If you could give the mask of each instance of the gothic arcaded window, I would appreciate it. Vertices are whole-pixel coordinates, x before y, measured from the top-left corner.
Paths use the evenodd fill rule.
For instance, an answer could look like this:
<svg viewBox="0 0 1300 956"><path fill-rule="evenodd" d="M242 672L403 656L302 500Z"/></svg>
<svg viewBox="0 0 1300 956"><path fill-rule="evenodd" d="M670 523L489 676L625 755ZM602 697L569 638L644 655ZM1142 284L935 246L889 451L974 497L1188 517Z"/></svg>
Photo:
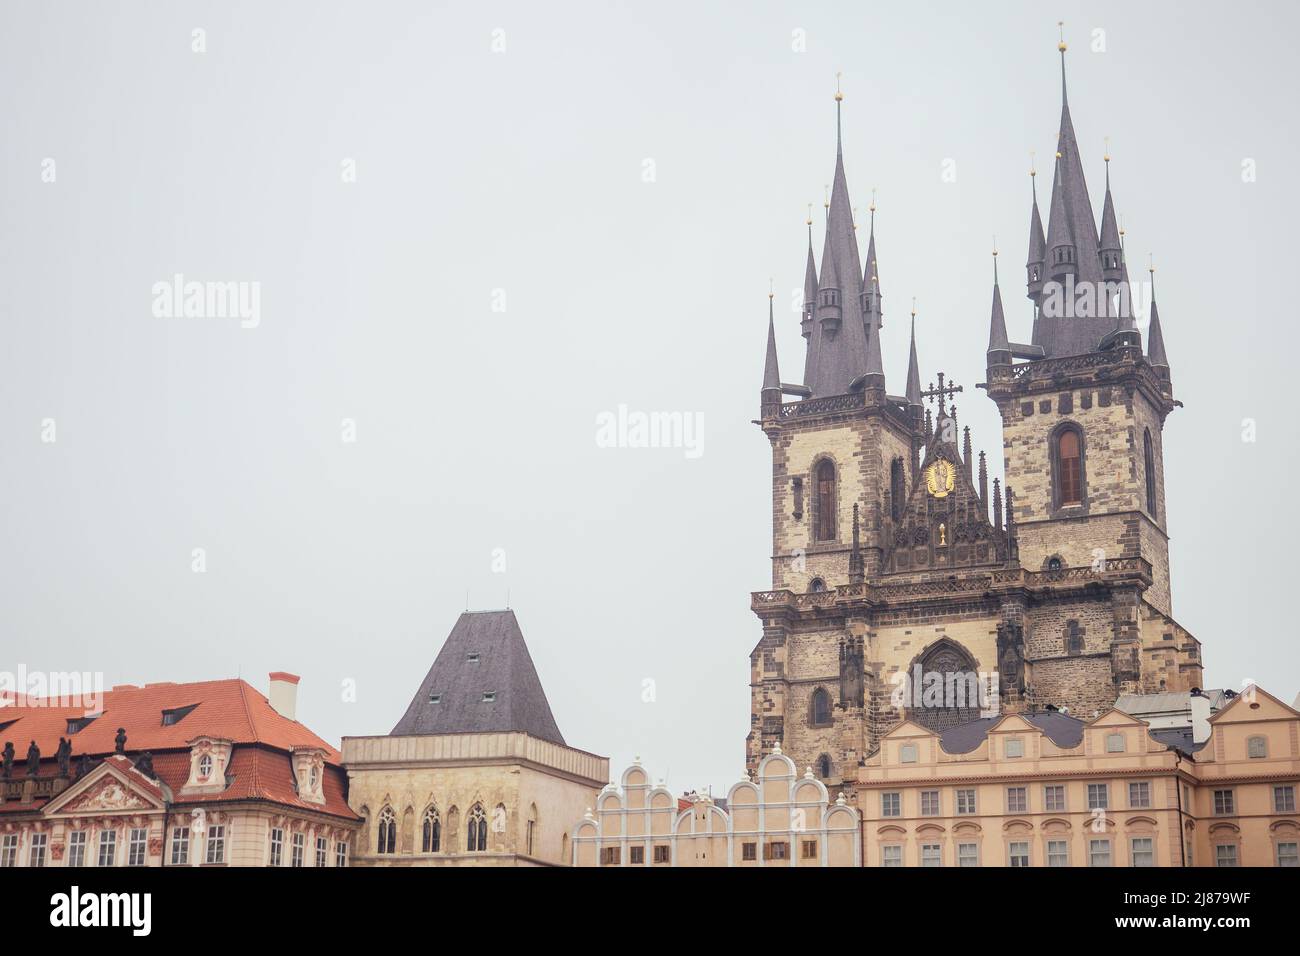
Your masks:
<svg viewBox="0 0 1300 956"><path fill-rule="evenodd" d="M797 520L801 520L803 516L804 506L804 483L802 477L795 477L792 483L794 500L793 517Z"/></svg>
<svg viewBox="0 0 1300 956"><path fill-rule="evenodd" d="M378 821L378 832L376 853L381 854L392 854L396 852L396 815L390 806L385 806L381 811Z"/></svg>
<svg viewBox="0 0 1300 956"><path fill-rule="evenodd" d="M439 813L435 807L429 807L425 812L422 827L422 853L435 853L440 851L441 835L441 823Z"/></svg>
<svg viewBox="0 0 1300 956"><path fill-rule="evenodd" d="M467 850L471 852L481 852L486 850L487 842L487 819L481 804L475 804L467 814Z"/></svg>
<svg viewBox="0 0 1300 956"><path fill-rule="evenodd" d="M1147 511L1154 520L1157 516L1157 495L1155 467L1153 445L1149 428L1144 433L1144 459Z"/></svg>
<svg viewBox="0 0 1300 956"><path fill-rule="evenodd" d="M1082 505L1084 501L1084 479L1082 431L1075 425L1071 424L1062 427L1055 433L1052 444L1053 456L1054 506L1058 508Z"/></svg>
<svg viewBox="0 0 1300 956"><path fill-rule="evenodd" d="M819 541L831 541L836 539L836 505L837 495L835 465L828 459L823 459L818 463L815 473L815 539Z"/></svg>
<svg viewBox="0 0 1300 956"><path fill-rule="evenodd" d="M831 699L829 693L823 688L819 687L813 691L810 702L810 724L814 726L824 726L832 723L831 708Z"/></svg>

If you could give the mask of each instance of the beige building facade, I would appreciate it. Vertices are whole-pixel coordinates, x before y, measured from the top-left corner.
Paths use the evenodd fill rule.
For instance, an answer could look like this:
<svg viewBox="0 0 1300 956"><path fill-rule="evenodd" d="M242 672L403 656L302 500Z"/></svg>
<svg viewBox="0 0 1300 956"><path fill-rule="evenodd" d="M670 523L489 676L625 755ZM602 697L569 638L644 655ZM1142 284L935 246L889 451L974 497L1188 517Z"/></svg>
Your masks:
<svg viewBox="0 0 1300 956"><path fill-rule="evenodd" d="M637 761L622 774L621 787L606 786L583 818L574 824L573 865L584 867L843 867L860 865L861 848L858 812L841 797L833 802L824 784L815 778L810 767L800 776L793 761L778 749L761 761L755 778L733 784L723 802L698 793L684 797L685 808L663 785L652 785L645 769Z"/></svg>
<svg viewBox="0 0 1300 956"><path fill-rule="evenodd" d="M1296 866L1300 827L1295 801L1300 785L1300 713L1261 689L1251 687L1209 718L1209 740L1195 744L1190 727L1181 739L1162 738L1145 723L1114 708L1086 723L1057 712L1009 714L938 733L906 721L889 732L859 771L852 798L862 814L867 866Z"/></svg>

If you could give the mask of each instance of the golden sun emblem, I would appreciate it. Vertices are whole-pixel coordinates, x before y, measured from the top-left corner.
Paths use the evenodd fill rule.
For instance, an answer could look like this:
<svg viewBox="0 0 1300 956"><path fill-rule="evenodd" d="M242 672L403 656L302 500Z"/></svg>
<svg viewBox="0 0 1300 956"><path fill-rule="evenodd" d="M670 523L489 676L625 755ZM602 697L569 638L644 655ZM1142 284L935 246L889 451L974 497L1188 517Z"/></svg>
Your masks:
<svg viewBox="0 0 1300 956"><path fill-rule="evenodd" d="M954 489L956 472L953 464L945 459L938 459L925 469L925 478L928 491L934 498L944 498Z"/></svg>

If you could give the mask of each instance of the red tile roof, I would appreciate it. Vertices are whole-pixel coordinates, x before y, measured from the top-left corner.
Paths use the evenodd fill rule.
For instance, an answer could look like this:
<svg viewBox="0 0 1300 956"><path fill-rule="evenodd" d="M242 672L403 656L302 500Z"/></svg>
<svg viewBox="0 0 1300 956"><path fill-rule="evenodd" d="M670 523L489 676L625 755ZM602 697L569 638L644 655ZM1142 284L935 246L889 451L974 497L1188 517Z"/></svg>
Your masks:
<svg viewBox="0 0 1300 956"><path fill-rule="evenodd" d="M187 747L187 742L198 736L219 737L240 743L260 743L286 750L300 745L325 749L327 763L340 764L341 754L299 722L284 717L272 708L267 698L240 678L200 682L149 684L143 687L120 687L103 692L102 715L71 737L74 762L81 754L104 755L114 752L117 727L125 727L129 752L154 751ZM28 697L26 706L0 706L0 724L17 721L0 732L2 739L14 741L16 766L25 760L28 743L34 738L43 756L53 756L61 737L67 737L67 719L85 716L84 708L34 706L36 699ZM162 711L197 705L176 724L162 725Z"/></svg>
<svg viewBox="0 0 1300 956"><path fill-rule="evenodd" d="M129 765L128 759L114 755L117 728L125 727L128 758L150 751L155 774L172 789L172 806L223 801L258 799L359 820L346 803L340 753L297 721L286 718L272 708L268 699L240 678L202 682L150 684L143 687L118 687L104 693L100 717L70 737L74 771L83 753ZM29 697L26 706L0 706L0 741L14 741L15 757L12 780L25 779L27 746L34 738L42 754L39 778L56 776L55 752L60 737L67 737L67 719L85 716L83 707L37 707ZM179 793L188 779L190 766L189 741L202 736L227 739L235 743L227 776L231 784L222 792L190 796ZM327 762L323 777L324 805L300 799L295 789L290 750L299 747L320 748ZM42 799L34 805L0 801L0 813L30 812L45 804ZM194 708L173 725L162 725L162 712L190 706Z"/></svg>

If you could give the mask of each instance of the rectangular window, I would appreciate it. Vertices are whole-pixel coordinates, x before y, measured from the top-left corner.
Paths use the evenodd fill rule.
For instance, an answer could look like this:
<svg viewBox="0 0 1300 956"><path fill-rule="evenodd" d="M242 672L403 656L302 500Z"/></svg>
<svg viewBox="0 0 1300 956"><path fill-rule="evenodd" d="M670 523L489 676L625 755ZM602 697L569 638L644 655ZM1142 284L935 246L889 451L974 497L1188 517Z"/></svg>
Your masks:
<svg viewBox="0 0 1300 956"><path fill-rule="evenodd" d="M817 859L817 840L803 840L801 843L801 858L807 860Z"/></svg>
<svg viewBox="0 0 1300 956"><path fill-rule="evenodd" d="M206 857L206 864L223 864L225 860L224 850L225 844L225 825L210 825L208 829Z"/></svg>
<svg viewBox="0 0 1300 956"><path fill-rule="evenodd" d="M601 864L607 866L619 865L621 860L620 847L604 847L601 852Z"/></svg>
<svg viewBox="0 0 1300 956"><path fill-rule="evenodd" d="M1276 865L1280 867L1300 867L1300 846L1296 842L1283 842L1277 844L1276 855Z"/></svg>
<svg viewBox="0 0 1300 956"><path fill-rule="evenodd" d="M1275 812L1282 813L1286 813L1295 812L1296 808L1295 795L1295 791L1292 785L1274 786L1274 796Z"/></svg>
<svg viewBox="0 0 1300 956"><path fill-rule="evenodd" d="M901 816L901 805L900 794L896 792L881 793L881 813L882 817L897 817Z"/></svg>
<svg viewBox="0 0 1300 956"><path fill-rule="evenodd" d="M46 861L48 842L48 833L33 833L29 853L29 867L40 868L46 866Z"/></svg>
<svg viewBox="0 0 1300 956"><path fill-rule="evenodd" d="M747 861L755 861L757 858L757 844L753 842L747 842L742 845L742 860Z"/></svg>
<svg viewBox="0 0 1300 956"><path fill-rule="evenodd" d="M301 833L294 833L292 840L291 867L300 867L304 866L305 835Z"/></svg>
<svg viewBox="0 0 1300 956"><path fill-rule="evenodd" d="M1029 845L1027 841L1018 841L1009 843L1009 866L1020 868L1028 867L1030 864L1029 851Z"/></svg>
<svg viewBox="0 0 1300 956"><path fill-rule="evenodd" d="M644 846L633 846L629 848L629 861L631 865L644 865Z"/></svg>
<svg viewBox="0 0 1300 956"><path fill-rule="evenodd" d="M0 867L10 868L16 866L19 836L15 833L5 834L0 842Z"/></svg>
<svg viewBox="0 0 1300 956"><path fill-rule="evenodd" d="M1068 867L1069 863L1068 848L1067 842L1063 840L1049 840L1047 843L1047 865L1050 867Z"/></svg>
<svg viewBox="0 0 1300 956"><path fill-rule="evenodd" d="M270 848L268 865L272 867L278 867L282 865L283 847L283 830L280 828L272 828L270 832Z"/></svg>
<svg viewBox="0 0 1300 956"><path fill-rule="evenodd" d="M1046 785L1044 788L1044 809L1047 811L1064 812L1066 808L1065 789L1064 785Z"/></svg>
<svg viewBox="0 0 1300 956"><path fill-rule="evenodd" d="M923 867L937 867L941 866L941 844L922 844L921 862Z"/></svg>
<svg viewBox="0 0 1300 956"><path fill-rule="evenodd" d="M916 763L918 758L918 752L916 744L905 744L900 747L900 763Z"/></svg>
<svg viewBox="0 0 1300 956"><path fill-rule="evenodd" d="M318 868L326 867L328 863L328 840L324 837L317 837L316 842L315 865Z"/></svg>
<svg viewBox="0 0 1300 956"><path fill-rule="evenodd" d="M975 867L979 866L978 852L978 844L972 843L960 843L958 846L958 867Z"/></svg>
<svg viewBox="0 0 1300 956"><path fill-rule="evenodd" d="M1091 839L1089 843L1089 866L1094 867L1111 867L1111 843L1109 839Z"/></svg>
<svg viewBox="0 0 1300 956"><path fill-rule="evenodd" d="M98 867L111 867L115 865L116 840L117 834L115 830L105 830L100 833L99 842Z"/></svg>
<svg viewBox="0 0 1300 956"><path fill-rule="evenodd" d="M85 859L87 840L87 834L85 830L72 831L69 838L68 866L80 867L85 865Z"/></svg>
<svg viewBox="0 0 1300 956"><path fill-rule="evenodd" d="M1103 809L1108 809L1109 805L1108 784L1103 783L1097 784L1090 783L1088 786L1088 810Z"/></svg>
<svg viewBox="0 0 1300 956"><path fill-rule="evenodd" d="M657 864L665 864L670 862L670 847L667 845L656 845L654 848L653 861Z"/></svg>
<svg viewBox="0 0 1300 956"><path fill-rule="evenodd" d="M1131 849L1132 867L1149 867L1154 866L1154 859L1153 838L1147 837L1140 837L1131 839Z"/></svg>
<svg viewBox="0 0 1300 956"><path fill-rule="evenodd" d="M936 816L940 814L940 792L936 790L921 791L921 814L924 816Z"/></svg>
<svg viewBox="0 0 1300 956"><path fill-rule="evenodd" d="M785 860L789 859L789 843L777 841L764 844L764 860Z"/></svg>
<svg viewBox="0 0 1300 956"><path fill-rule="evenodd" d="M172 833L171 856L171 865L188 865L189 840L190 832L188 827L174 827Z"/></svg>
<svg viewBox="0 0 1300 956"><path fill-rule="evenodd" d="M1105 743L1107 753L1120 753L1125 752L1125 739L1123 734L1117 733L1107 735Z"/></svg>
<svg viewBox="0 0 1300 956"><path fill-rule="evenodd" d="M972 814L976 813L976 791L973 789L960 789L956 791L956 810L957 814L962 815Z"/></svg>
<svg viewBox="0 0 1300 956"><path fill-rule="evenodd" d="M1007 812L1012 813L1027 812L1027 788L1023 787L1009 787L1007 790Z"/></svg>
<svg viewBox="0 0 1300 956"><path fill-rule="evenodd" d="M147 828L132 828L129 835L128 866L146 866L147 854Z"/></svg>
<svg viewBox="0 0 1300 956"><path fill-rule="evenodd" d="M1018 758L1023 757L1023 740L1018 737L1010 737L1005 740L1004 747L1004 753L1006 758Z"/></svg>
<svg viewBox="0 0 1300 956"><path fill-rule="evenodd" d="M1235 844L1222 844L1215 847L1216 863L1216 867L1237 867L1237 848Z"/></svg>
<svg viewBox="0 0 1300 956"><path fill-rule="evenodd" d="M1129 785L1129 801L1130 807L1135 809L1142 808L1148 808L1151 806L1150 799L1150 784L1147 782L1131 782Z"/></svg>
<svg viewBox="0 0 1300 956"><path fill-rule="evenodd" d="M1214 790L1214 811L1216 815L1231 815L1234 811L1234 792L1230 789Z"/></svg>
<svg viewBox="0 0 1300 956"><path fill-rule="evenodd" d="M347 864L347 845L346 841L340 841L336 843L335 867L345 867Z"/></svg>
<svg viewBox="0 0 1300 956"><path fill-rule="evenodd" d="M1260 736L1252 737L1248 740L1248 758L1267 758L1267 741L1265 737Z"/></svg>
<svg viewBox="0 0 1300 956"><path fill-rule="evenodd" d="M903 863L902 845L886 845L882 847L882 867L902 867Z"/></svg>

